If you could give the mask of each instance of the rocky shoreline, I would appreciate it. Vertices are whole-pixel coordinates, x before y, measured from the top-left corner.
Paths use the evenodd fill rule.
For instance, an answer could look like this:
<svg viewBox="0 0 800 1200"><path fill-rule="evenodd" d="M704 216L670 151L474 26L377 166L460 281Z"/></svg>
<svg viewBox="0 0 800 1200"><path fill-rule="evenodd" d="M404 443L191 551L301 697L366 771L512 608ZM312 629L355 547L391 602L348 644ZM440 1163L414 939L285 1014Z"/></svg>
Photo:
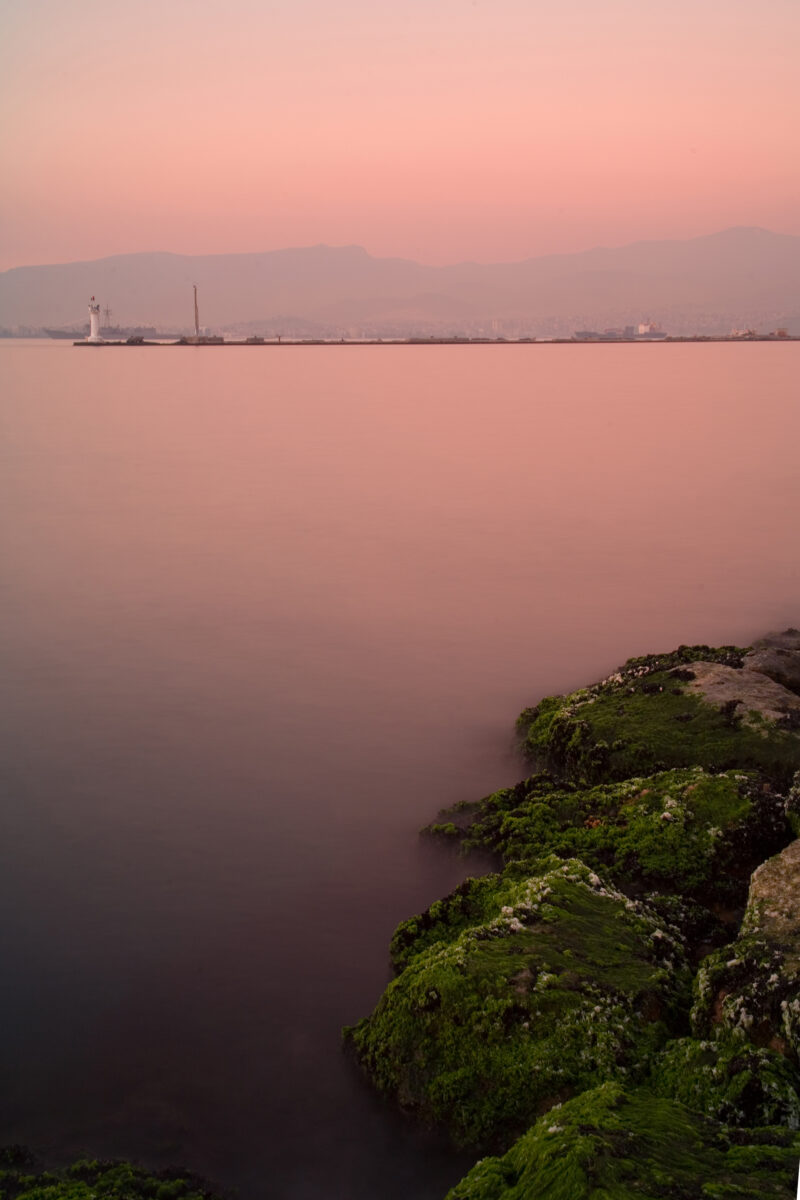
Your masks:
<svg viewBox="0 0 800 1200"><path fill-rule="evenodd" d="M513 787L444 811L422 833L497 858L497 872L468 879L449 895L397 926L389 951L396 974L370 1016L344 1031L345 1041L374 1085L419 1122L448 1132L454 1144L483 1155L445 1200L694 1200L699 1197L760 1197L795 1200L800 1156L800 630L786 630L748 648L695 646L630 660L605 680L565 696L548 697L521 714L517 729L534 773ZM9 1200L89 1200L100 1195L130 1200L219 1200L211 1185L184 1171L149 1172L129 1163L83 1160L57 1171L40 1171L27 1149L0 1149L0 1193Z"/></svg>
<svg viewBox="0 0 800 1200"><path fill-rule="evenodd" d="M566 696L549 697L521 714L517 728L534 773L516 786L442 812L426 834L498 855L500 870L472 880L397 928L390 948L395 975L372 1014L344 1032L345 1041L374 1085L419 1121L447 1131L455 1144L485 1155L448 1195L448 1200L550 1200L773 1196L795 1200L800 1146L800 631L787 629L747 648L695 646L630 660L607 679Z"/></svg>

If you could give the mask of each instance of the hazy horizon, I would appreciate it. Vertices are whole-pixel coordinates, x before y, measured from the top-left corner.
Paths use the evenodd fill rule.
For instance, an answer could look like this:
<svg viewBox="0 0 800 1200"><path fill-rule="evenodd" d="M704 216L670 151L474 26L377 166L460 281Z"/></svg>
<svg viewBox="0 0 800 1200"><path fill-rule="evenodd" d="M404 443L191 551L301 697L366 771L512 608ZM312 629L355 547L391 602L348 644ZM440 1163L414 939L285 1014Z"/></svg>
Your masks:
<svg viewBox="0 0 800 1200"><path fill-rule="evenodd" d="M399 260L413 262L422 266L440 266L444 267L510 265L522 263L535 259L565 257L593 252L623 250L638 246L678 241L690 242L741 231L757 231L780 237L800 236L784 229L771 229L757 225L736 225L723 228L711 228L678 238L644 236L625 240L601 242L579 246L570 251L553 250L538 254L513 254L501 259L480 258L475 255L438 263L401 254L379 254L361 240L344 243L320 241L314 243L251 247L247 249L232 250L223 248L215 251L197 250L175 250L165 246L152 246L137 250L122 250L108 254L100 254L87 258L62 258L56 261L26 262L0 268L0 273L31 267L65 266L102 261L108 258L125 258L139 255L166 256L181 258L213 258L271 254L310 250L358 250L375 260Z"/></svg>
<svg viewBox="0 0 800 1200"><path fill-rule="evenodd" d="M203 323L211 329L301 336L351 337L450 334L530 336L567 335L581 329L621 328L652 320L671 334L724 333L743 328L796 331L800 326L800 302L796 286L800 265L800 237L740 227L685 241L637 242L616 249L598 248L571 255L541 256L507 263L428 266L410 259L373 257L364 247L319 245L266 252L193 256L143 252L73 263L19 268L0 273L0 328L21 330L62 326L84 321L87 297L94 294L122 325L182 329L192 318L192 285L199 286Z"/></svg>
<svg viewBox="0 0 800 1200"><path fill-rule="evenodd" d="M0 268L80 261L165 247L176 253L211 254L308 245L364 245L377 257L401 257L424 263L501 262L645 240L685 238L735 226L757 226L800 235L800 156L791 153L791 116L800 106L795 50L800 41L800 9L788 0L767 0L756 19L742 0L681 1L653 10L627 0L599 6L580 0L558 10L526 0L441 0L435 5L412 0L400 11L355 0L328 7L319 0L234 0L222 17L207 0L119 9L94 0L70 7L51 0L9 1L3 19L0 95L6 114Z"/></svg>

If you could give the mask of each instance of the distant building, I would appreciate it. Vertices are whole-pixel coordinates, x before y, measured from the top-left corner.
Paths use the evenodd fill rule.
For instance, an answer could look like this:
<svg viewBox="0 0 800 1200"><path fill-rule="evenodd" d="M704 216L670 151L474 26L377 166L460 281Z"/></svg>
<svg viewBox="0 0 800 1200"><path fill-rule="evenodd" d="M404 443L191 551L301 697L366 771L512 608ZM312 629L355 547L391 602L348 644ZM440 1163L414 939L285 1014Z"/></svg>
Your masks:
<svg viewBox="0 0 800 1200"><path fill-rule="evenodd" d="M653 339L665 338L667 335L655 322L645 322L638 325L638 330L636 335L638 338Z"/></svg>

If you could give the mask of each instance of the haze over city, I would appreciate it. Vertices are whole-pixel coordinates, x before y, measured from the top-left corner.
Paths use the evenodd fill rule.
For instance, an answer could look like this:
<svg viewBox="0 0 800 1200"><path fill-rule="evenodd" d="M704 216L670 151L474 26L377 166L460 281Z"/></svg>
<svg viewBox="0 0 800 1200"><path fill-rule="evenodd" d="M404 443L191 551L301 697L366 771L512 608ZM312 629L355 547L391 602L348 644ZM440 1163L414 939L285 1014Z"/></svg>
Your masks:
<svg viewBox="0 0 800 1200"><path fill-rule="evenodd" d="M0 268L91 259L113 254L163 250L186 255L262 251L291 246L360 244L372 255L405 257L429 264L508 261L647 239L690 238L745 224L800 235L800 170L795 117L800 105L796 52L800 37L800 10L793 0L769 0L756 8L743 0L677 0L667 5L579 0L559 6L526 0L411 0L402 7L351 0L334 5L315 0L235 0L223 9L205 0L114 6L94 0L68 5L51 0L9 0L5 7L0 89L7 117Z"/></svg>

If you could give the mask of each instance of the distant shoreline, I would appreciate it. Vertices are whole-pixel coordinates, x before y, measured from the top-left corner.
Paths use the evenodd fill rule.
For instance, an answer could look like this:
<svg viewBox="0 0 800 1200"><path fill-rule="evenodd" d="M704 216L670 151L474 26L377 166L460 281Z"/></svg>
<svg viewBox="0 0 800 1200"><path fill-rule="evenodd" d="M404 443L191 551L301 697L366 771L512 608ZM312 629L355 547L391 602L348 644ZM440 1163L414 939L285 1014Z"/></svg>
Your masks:
<svg viewBox="0 0 800 1200"><path fill-rule="evenodd" d="M583 338L514 339L464 338L460 337L446 338L439 337L396 339L314 339L262 340L200 341L196 342L147 340L90 342L83 340L73 341L74 346L95 349L113 347L166 347L175 346L191 348L208 347L269 347L273 348L321 346L418 346L441 345L475 346L564 345L594 345L704 343L773 343L780 344L800 341L800 336L775 337L770 335L738 336L716 336L694 335L657 338Z"/></svg>

